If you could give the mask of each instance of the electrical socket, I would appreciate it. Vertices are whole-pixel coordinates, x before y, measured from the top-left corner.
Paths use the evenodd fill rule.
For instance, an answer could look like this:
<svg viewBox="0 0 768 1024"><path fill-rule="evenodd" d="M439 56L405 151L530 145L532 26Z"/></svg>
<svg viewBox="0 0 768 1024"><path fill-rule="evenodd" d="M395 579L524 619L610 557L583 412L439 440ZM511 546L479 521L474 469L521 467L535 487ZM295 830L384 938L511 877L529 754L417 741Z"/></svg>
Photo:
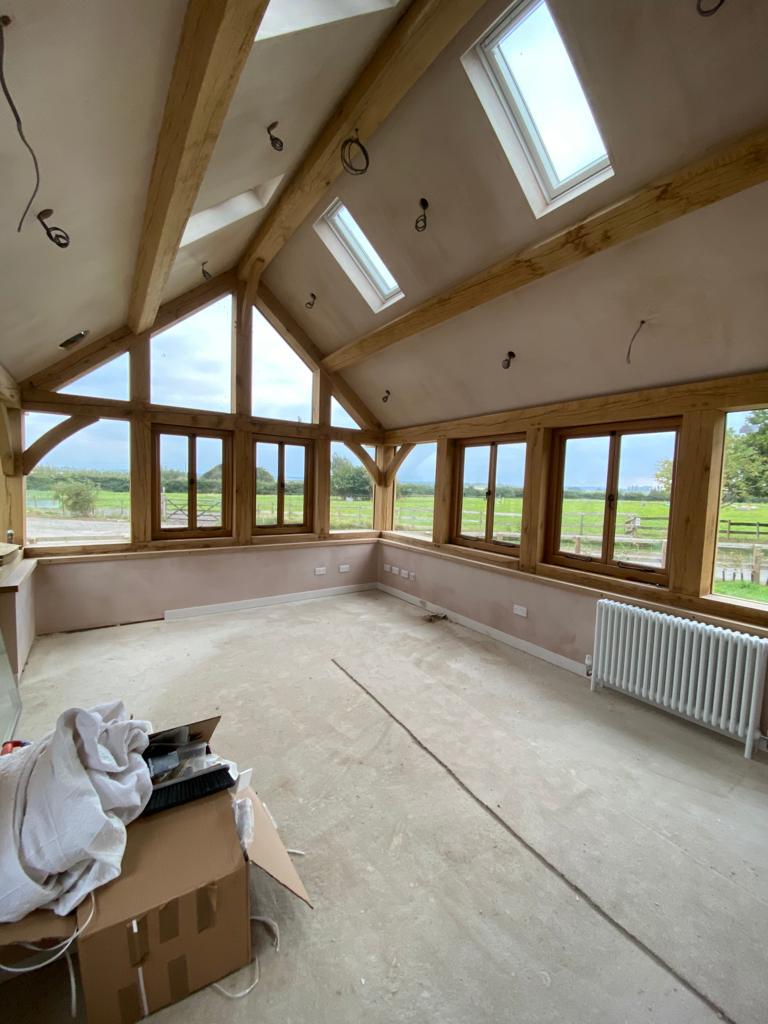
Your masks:
<svg viewBox="0 0 768 1024"><path fill-rule="evenodd" d="M414 581L416 577L416 575L414 571L410 571L409 573L409 577L410 581Z"/></svg>
<svg viewBox="0 0 768 1024"><path fill-rule="evenodd" d="M528 613L527 607L520 605L515 604L513 607L513 613L518 616L523 617L527 617Z"/></svg>
<svg viewBox="0 0 768 1024"><path fill-rule="evenodd" d="M393 575L400 575L400 571L399 567L395 566L391 566L391 570L390 570Z"/></svg>
<svg viewBox="0 0 768 1024"><path fill-rule="evenodd" d="M321 576L326 575L327 571L326 566L317 566L314 570L314 576Z"/></svg>
<svg viewBox="0 0 768 1024"><path fill-rule="evenodd" d="M339 573L349 573L351 570L351 564L339 564L338 569Z"/></svg>
<svg viewBox="0 0 768 1024"><path fill-rule="evenodd" d="M385 562L383 566L384 572L390 573L391 571L391 566L386 563Z"/></svg>

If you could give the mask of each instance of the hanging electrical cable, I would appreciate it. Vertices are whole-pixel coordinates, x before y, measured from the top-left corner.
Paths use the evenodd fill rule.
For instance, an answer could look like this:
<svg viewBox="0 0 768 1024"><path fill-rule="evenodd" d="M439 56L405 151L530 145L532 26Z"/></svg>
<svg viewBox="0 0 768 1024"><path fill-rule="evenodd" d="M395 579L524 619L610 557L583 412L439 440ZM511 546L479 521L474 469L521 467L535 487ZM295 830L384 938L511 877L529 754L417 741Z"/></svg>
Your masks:
<svg viewBox="0 0 768 1024"><path fill-rule="evenodd" d="M631 360L632 348L635 340L648 321L645 319L641 319L637 327L631 337L626 354L626 363L631 365Z"/></svg>
<svg viewBox="0 0 768 1024"><path fill-rule="evenodd" d="M16 125L17 132L23 144L30 154L33 162L35 181L32 193L23 211L17 227L17 233L21 232L24 222L39 191L41 182L41 175L37 154L25 135L22 118L10 91L5 74L5 30L11 23L11 18L5 15L0 17L0 89L6 100ZM54 214L52 209L43 209L37 215L37 219L42 226L49 240L59 248L67 248L70 243L70 237L64 229L48 225L45 221Z"/></svg>
<svg viewBox="0 0 768 1024"><path fill-rule="evenodd" d="M366 173L370 165L370 158L367 149L359 139L358 130L355 128L355 134L344 141L341 147L341 160L344 170L348 173L354 175L362 175Z"/></svg>
<svg viewBox="0 0 768 1024"><path fill-rule="evenodd" d="M429 207L429 204L426 198L422 198L418 201L422 211L416 219L414 226L416 231L420 233L425 231L427 228L427 211Z"/></svg>
<svg viewBox="0 0 768 1024"><path fill-rule="evenodd" d="M706 0L697 0L696 8L699 15L703 17L709 17L715 15L723 6L726 0L714 0L714 2L711 6L707 6Z"/></svg>
<svg viewBox="0 0 768 1024"><path fill-rule="evenodd" d="M35 184L31 195L23 211L16 232L21 232L24 221L38 193L41 181L39 162L35 151L27 139L24 130L21 116L9 89L5 75L5 28L11 24L11 18L7 16L0 16L0 89L5 97L15 122L18 134L23 144L29 152L32 158L35 175Z"/></svg>

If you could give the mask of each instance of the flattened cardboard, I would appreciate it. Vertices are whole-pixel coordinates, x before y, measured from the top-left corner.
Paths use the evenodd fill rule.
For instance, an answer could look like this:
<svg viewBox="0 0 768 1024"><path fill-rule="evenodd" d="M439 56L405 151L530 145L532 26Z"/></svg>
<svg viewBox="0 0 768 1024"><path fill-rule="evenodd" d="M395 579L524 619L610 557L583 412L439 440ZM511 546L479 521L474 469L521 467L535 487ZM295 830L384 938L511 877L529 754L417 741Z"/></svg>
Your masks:
<svg viewBox="0 0 768 1024"><path fill-rule="evenodd" d="M237 794L237 798L246 797L251 801L254 811L254 835L247 847L247 852L250 862L259 868L303 901L311 908L312 906L305 888L292 861L269 816L257 795L251 788L247 787Z"/></svg>

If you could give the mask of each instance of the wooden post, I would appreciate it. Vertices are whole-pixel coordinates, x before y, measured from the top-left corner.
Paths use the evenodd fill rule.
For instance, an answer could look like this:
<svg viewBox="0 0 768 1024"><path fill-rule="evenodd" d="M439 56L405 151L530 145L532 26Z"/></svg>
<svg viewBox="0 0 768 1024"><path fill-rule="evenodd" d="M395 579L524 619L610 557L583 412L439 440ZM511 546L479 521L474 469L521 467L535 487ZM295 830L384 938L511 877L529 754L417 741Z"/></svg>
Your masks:
<svg viewBox="0 0 768 1024"><path fill-rule="evenodd" d="M673 488L669 539L670 551L669 584L672 591L689 596L698 597L710 593L717 541L719 502L722 474L725 427L725 413L719 410L696 410L684 413L679 439L676 472Z"/></svg>
<svg viewBox="0 0 768 1024"><path fill-rule="evenodd" d="M131 451L130 468L131 536L132 543L145 544L152 540L152 466L153 452L150 413L141 410L148 408L150 400L150 336L148 331L133 338L129 346L129 373L131 402L139 406L139 411L132 413L130 420Z"/></svg>
<svg viewBox="0 0 768 1024"><path fill-rule="evenodd" d="M238 417L250 417L252 410L252 361L253 283L239 280L232 307L232 409ZM234 493L233 528L235 543L242 545L250 544L254 530L255 516L255 473L253 436L251 431L237 426L233 438L234 466Z"/></svg>
<svg viewBox="0 0 768 1024"><path fill-rule="evenodd" d="M526 457L522 519L521 524L520 567L524 571L535 572L538 564L544 558L545 533L547 517L547 499L552 431L542 427L535 427L526 430Z"/></svg>
<svg viewBox="0 0 768 1024"><path fill-rule="evenodd" d="M433 534L433 543L437 546L450 542L453 526L455 442L446 438L440 438L437 444L435 492Z"/></svg>
<svg viewBox="0 0 768 1024"><path fill-rule="evenodd" d="M22 454L22 414L19 409L0 403L0 417L2 417L0 464L0 542L5 544L8 531L13 531L12 543L23 546L25 539L25 526L24 503L25 487L21 464Z"/></svg>
<svg viewBox="0 0 768 1024"><path fill-rule="evenodd" d="M327 537L331 531L330 512L330 492L331 440L326 437L317 437L314 444L315 457L314 468L314 532L321 537ZM331 384L327 375L315 370L313 381L313 420L323 427L329 427L331 418Z"/></svg>
<svg viewBox="0 0 768 1024"><path fill-rule="evenodd" d="M376 449L376 462L382 472L382 482L376 484L374 491L374 529L378 531L388 531L393 529L394 501L394 492L395 482L394 475L386 482L386 470L395 455L395 447L388 445L378 445Z"/></svg>

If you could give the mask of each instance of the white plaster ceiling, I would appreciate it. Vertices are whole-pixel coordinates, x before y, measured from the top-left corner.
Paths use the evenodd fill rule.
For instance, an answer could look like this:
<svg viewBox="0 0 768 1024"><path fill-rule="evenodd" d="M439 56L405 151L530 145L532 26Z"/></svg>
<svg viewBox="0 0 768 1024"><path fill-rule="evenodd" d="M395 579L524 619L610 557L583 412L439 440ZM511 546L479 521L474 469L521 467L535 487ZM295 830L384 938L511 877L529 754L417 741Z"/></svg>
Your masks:
<svg viewBox="0 0 768 1024"><path fill-rule="evenodd" d="M16 235L16 223L33 186L32 167L4 100L0 102L0 361L18 380L62 356L58 343L85 327L94 339L125 323L151 167L187 0L10 0L2 9L15 20L6 35L6 78L23 116L26 132L40 157L43 185L22 233ZM311 141L399 13L398 0L340 0L334 6L341 19L258 40L249 57L195 207L197 212L291 173ZM202 260L214 274L234 264L264 211L182 249L164 296L168 299L199 283ZM34 215L46 206L55 208L54 222L71 233L71 248L61 251L47 241ZM265 126L276 119L286 148L279 154L270 147ZM278 0L284 16L299 14L308 4ZM328 18L331 0L323 0L317 14Z"/></svg>
<svg viewBox="0 0 768 1024"><path fill-rule="evenodd" d="M1 11L14 19L6 34L6 78L23 118L26 134L38 153L43 183L20 235L16 233L17 222L34 185L31 158L21 144L5 100L0 99L0 360L17 379L63 355L57 344L82 328L90 328L93 337L119 326L125 318L153 156L185 7L183 0L66 0L8 0ZM71 234L71 246L63 251L48 241L34 215L44 208L54 208L53 222Z"/></svg>
<svg viewBox="0 0 768 1024"><path fill-rule="evenodd" d="M768 368L768 260L765 253L768 228L768 183L678 219L668 225L499 298L388 349L347 371L345 376L386 426L402 426ZM629 342L641 319L648 321L634 341L630 365L625 361ZM500 364L509 349L517 355L507 371ZM387 388L391 393L386 405L380 399Z"/></svg>
<svg viewBox="0 0 768 1024"><path fill-rule="evenodd" d="M507 6L507 0L492 0L409 93L368 144L372 162L366 176L339 178L267 270L264 279L323 350L329 352L400 315L420 302L481 269L627 195L657 177L768 122L768 5L760 0L728 1L715 18L698 17L694 0L643 0L642 4L609 0L550 0L610 152L616 176L574 201L536 221L460 63L460 57ZM616 390L639 381L638 370L609 369L611 348L635 317L634 302L613 303L605 310L578 303L558 274L535 285L541 323L519 320L528 302L526 292L432 331L429 344L404 344L349 371L347 375L390 425L509 407L509 377L491 383L488 367L474 363L473 354L493 336L493 351L504 349L506 338L534 333L546 358L525 393L536 401ZM656 232L641 240L637 265L618 248L572 272L592 297L604 299L597 273L610 279L609 293L623 292L652 305L663 300L666 313L690 342L694 328L704 327L708 346L719 321L738 322L739 330L705 356L700 349L674 371L678 380L701 374L734 371L768 363L763 336L764 300L749 289L765 287L768 247L756 243L767 212L761 198L751 197L758 206L731 230L724 211L745 211L738 201L678 228L710 252L692 252L688 265L669 261L664 250L679 229ZM372 312L317 236L311 224L337 194L347 204L399 282L406 298L377 314ZM602 381L579 379L566 359L576 307L579 329L595 333L589 347ZM701 259L715 260L727 237L730 265L742 271L725 275L731 286L706 294L698 277ZM429 199L429 228L420 235L412 229L421 195ZM702 293L711 317L689 316L690 296ZM641 277L621 284L613 269L621 266ZM377 399L387 386L401 398L381 407ZM753 262L740 260L741 231ZM309 291L319 296L311 312L303 307ZM712 295L724 303L720 315L713 317ZM654 381L668 380L666 366L659 365ZM667 285L657 268L669 268Z"/></svg>

